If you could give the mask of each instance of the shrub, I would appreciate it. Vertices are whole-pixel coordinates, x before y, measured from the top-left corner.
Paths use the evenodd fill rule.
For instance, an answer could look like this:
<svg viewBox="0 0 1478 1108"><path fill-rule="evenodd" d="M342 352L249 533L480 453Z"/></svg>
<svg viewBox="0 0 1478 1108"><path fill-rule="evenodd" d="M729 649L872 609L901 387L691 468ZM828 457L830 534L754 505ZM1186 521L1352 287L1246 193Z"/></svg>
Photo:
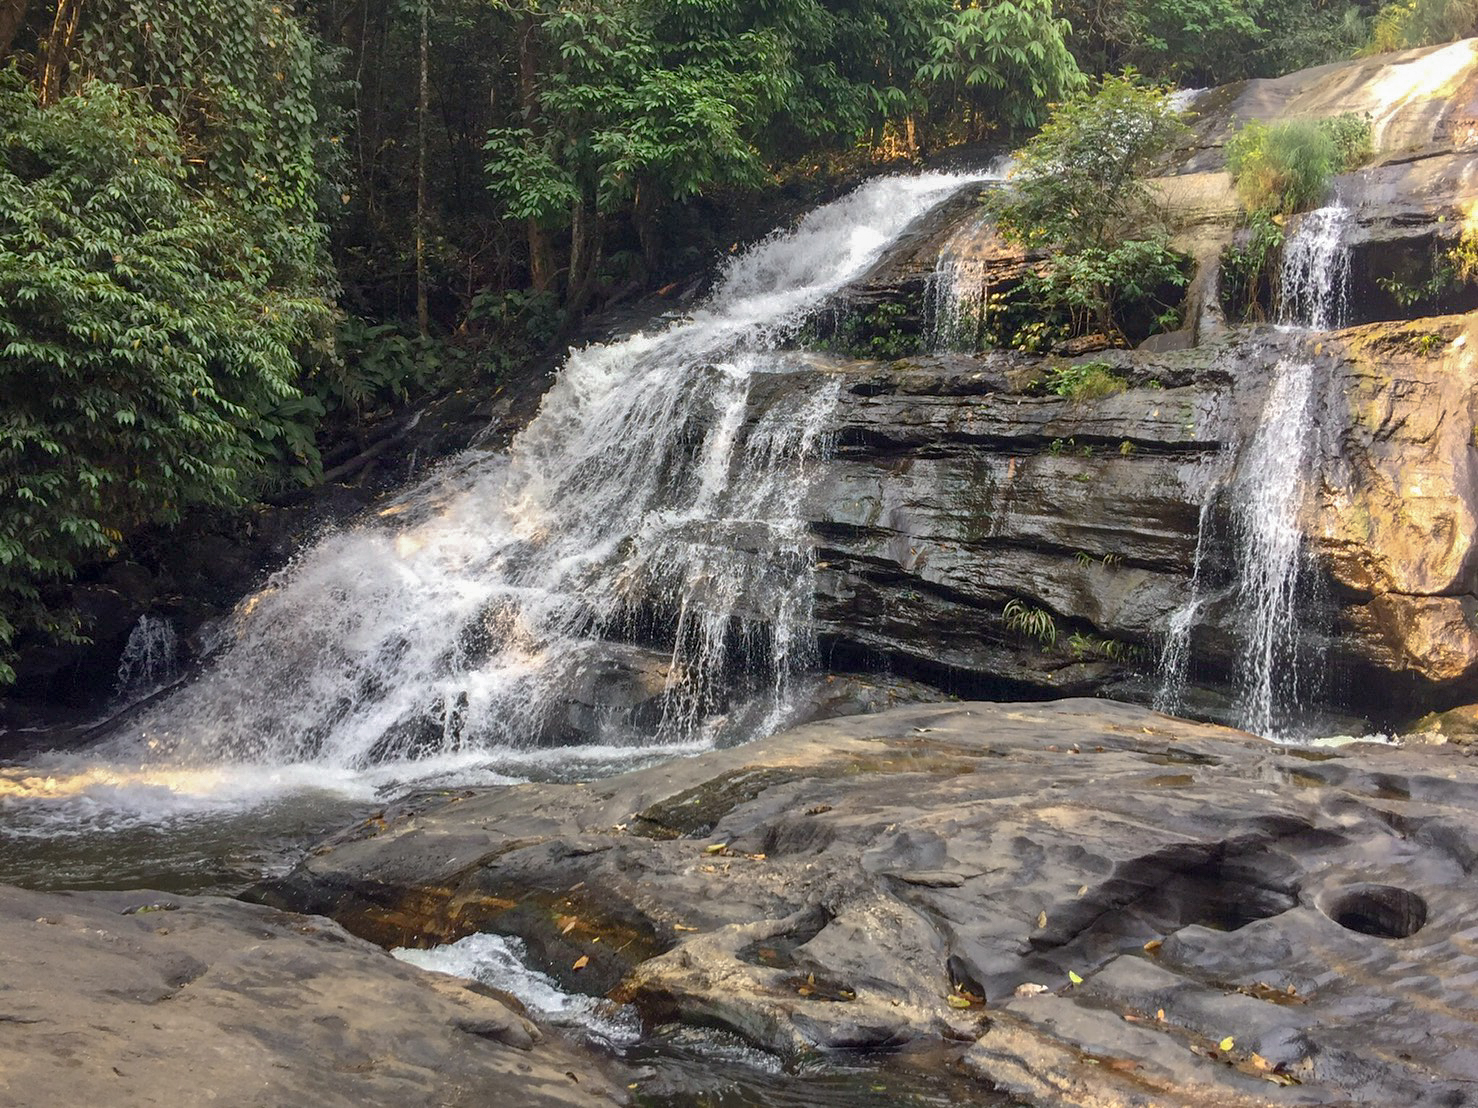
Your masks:
<svg viewBox="0 0 1478 1108"><path fill-rule="evenodd" d="M1405 48L1439 44L1478 34L1478 0L1398 0L1383 6L1372 21L1369 40L1363 53L1376 54Z"/></svg>
<svg viewBox="0 0 1478 1108"><path fill-rule="evenodd" d="M1317 206L1324 198L1332 175L1357 167L1371 152L1369 121L1348 114L1323 120L1290 120L1269 124L1251 120L1227 144L1227 164L1244 207L1250 212L1290 214Z"/></svg>
<svg viewBox="0 0 1478 1108"><path fill-rule="evenodd" d="M65 633L66 620L46 607L40 590L47 582L68 576L79 561L105 553L139 522L173 520L189 504L236 504L285 447L303 465L316 465L310 434L290 414L303 399L293 384L299 368L293 351L327 331L332 314L323 299L279 285L273 259L255 244L255 216L189 188L183 145L169 121L114 85L92 84L46 109L13 73L0 73L0 500L0 681L14 679L3 657L16 632L29 627Z"/></svg>
<svg viewBox="0 0 1478 1108"><path fill-rule="evenodd" d="M1127 385L1106 362L1093 362L1060 365L1049 369L1046 384L1048 391L1058 396L1076 400L1095 399L1123 392Z"/></svg>
<svg viewBox="0 0 1478 1108"><path fill-rule="evenodd" d="M1229 318L1245 321L1262 316L1271 306L1273 298L1273 282L1284 239L1284 231L1268 213L1260 211L1252 214L1236 238L1223 249L1220 259L1219 293L1223 309Z"/></svg>
<svg viewBox="0 0 1478 1108"><path fill-rule="evenodd" d="M1128 318L1149 308L1151 331L1170 305L1158 302L1165 289L1178 290L1188 281L1188 260L1173 250L1145 176L1188 132L1166 89L1142 86L1133 72L1104 78L1095 91L1079 93L1058 106L1042 131L1018 153L1012 189L989 194L986 202L1004 237L1028 247L1049 249L1052 261L1042 274L1028 281L1027 295L1039 312L1037 320L1018 320L1008 341L1015 345L1044 345L1056 331L1081 334L1091 326L1124 339Z"/></svg>

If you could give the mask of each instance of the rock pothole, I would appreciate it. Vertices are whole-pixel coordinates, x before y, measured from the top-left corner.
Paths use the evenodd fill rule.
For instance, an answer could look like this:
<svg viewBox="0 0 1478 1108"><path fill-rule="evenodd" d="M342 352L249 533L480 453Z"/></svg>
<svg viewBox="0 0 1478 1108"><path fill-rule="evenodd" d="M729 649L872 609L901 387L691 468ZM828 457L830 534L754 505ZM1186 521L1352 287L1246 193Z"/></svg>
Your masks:
<svg viewBox="0 0 1478 1108"><path fill-rule="evenodd" d="M1410 890L1388 885L1366 884L1342 890L1328 898L1323 906L1324 915L1345 929L1380 938L1399 939L1410 937L1422 929L1427 922L1428 908L1425 899Z"/></svg>

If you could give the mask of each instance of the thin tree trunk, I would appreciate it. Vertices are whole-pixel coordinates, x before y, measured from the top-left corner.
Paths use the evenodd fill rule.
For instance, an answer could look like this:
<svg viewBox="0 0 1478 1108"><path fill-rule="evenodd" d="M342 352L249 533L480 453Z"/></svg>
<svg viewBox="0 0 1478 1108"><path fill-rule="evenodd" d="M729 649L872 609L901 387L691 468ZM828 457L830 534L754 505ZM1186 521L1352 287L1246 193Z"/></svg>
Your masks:
<svg viewBox="0 0 1478 1108"><path fill-rule="evenodd" d="M520 106L523 118L531 128L535 126L539 112L537 76L534 35L536 25L531 12L525 9L516 32L518 56ZM552 246L548 231L531 217L527 222L526 232L530 286L536 291L549 291L553 286L555 275Z"/></svg>
<svg viewBox="0 0 1478 1108"><path fill-rule="evenodd" d="M0 0L0 62L4 61L10 54L15 38L24 22L29 0Z"/></svg>
<svg viewBox="0 0 1478 1108"><path fill-rule="evenodd" d="M416 308L419 333L424 339L429 333L429 314L427 290L426 242L427 204L427 117L429 113L429 12L430 0L421 0L420 11L417 191L416 214Z"/></svg>
<svg viewBox="0 0 1478 1108"><path fill-rule="evenodd" d="M44 46L44 61L40 91L40 101L43 106L49 106L59 98L72 43L80 17L83 0L59 0L51 31Z"/></svg>

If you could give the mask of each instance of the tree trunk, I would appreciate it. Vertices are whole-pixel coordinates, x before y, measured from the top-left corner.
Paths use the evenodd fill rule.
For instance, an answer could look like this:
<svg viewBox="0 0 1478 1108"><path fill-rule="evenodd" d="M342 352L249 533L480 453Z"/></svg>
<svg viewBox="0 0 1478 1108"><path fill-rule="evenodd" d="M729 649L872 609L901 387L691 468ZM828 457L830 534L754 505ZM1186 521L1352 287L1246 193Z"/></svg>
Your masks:
<svg viewBox="0 0 1478 1108"><path fill-rule="evenodd" d="M598 215L582 200L576 203L572 214L570 267L566 303L567 317L572 323L582 316L592 297L603 246L603 229Z"/></svg>
<svg viewBox="0 0 1478 1108"><path fill-rule="evenodd" d="M519 100L523 119L531 129L536 127L539 111L535 33L536 25L531 11L525 8L516 31L517 41L519 81ZM555 277L553 250L548 231L531 217L527 222L527 234L529 281L533 290L542 292L552 290Z"/></svg>
<svg viewBox="0 0 1478 1108"><path fill-rule="evenodd" d="M71 45L79 22L83 0L59 0L51 31L43 45L43 63L40 87L40 101L43 106L48 106L56 102L60 95L70 54Z"/></svg>
<svg viewBox="0 0 1478 1108"><path fill-rule="evenodd" d="M417 192L416 207L416 308L419 333L424 339L429 333L429 314L427 288L426 243L427 201L427 119L429 112L429 12L430 0L422 0L420 8Z"/></svg>
<svg viewBox="0 0 1478 1108"><path fill-rule="evenodd" d="M527 235L529 274L530 286L536 291L550 291L553 287L555 272L552 247L549 232L531 217L527 222Z"/></svg>
<svg viewBox="0 0 1478 1108"><path fill-rule="evenodd" d="M0 0L0 62L4 61L10 54L16 36L24 23L29 0Z"/></svg>

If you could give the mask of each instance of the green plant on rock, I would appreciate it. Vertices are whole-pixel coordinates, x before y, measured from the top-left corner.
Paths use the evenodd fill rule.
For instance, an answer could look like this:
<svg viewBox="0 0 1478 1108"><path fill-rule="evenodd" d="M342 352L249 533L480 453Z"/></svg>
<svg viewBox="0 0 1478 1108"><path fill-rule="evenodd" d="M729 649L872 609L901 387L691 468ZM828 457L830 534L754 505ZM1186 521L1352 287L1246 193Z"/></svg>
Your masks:
<svg viewBox="0 0 1478 1108"><path fill-rule="evenodd" d="M1055 395L1076 401L1096 399L1116 394L1125 390L1128 386L1107 362L1091 361L1082 363L1070 363L1052 367L1048 370L1046 386L1048 391ZM1092 448L1085 448L1090 456Z"/></svg>
<svg viewBox="0 0 1478 1108"><path fill-rule="evenodd" d="M1446 343L1442 335L1428 332L1421 334L1415 338L1414 345L1420 355L1429 357Z"/></svg>
<svg viewBox="0 0 1478 1108"><path fill-rule="evenodd" d="M1370 121L1348 114L1321 120L1286 120L1268 124L1253 119L1227 142L1227 163L1243 206L1248 212L1287 215L1313 208L1323 201L1333 175L1356 168L1371 152Z"/></svg>
<svg viewBox="0 0 1478 1108"><path fill-rule="evenodd" d="M1144 178L1188 132L1166 89L1143 86L1134 73L1105 77L1094 90L1080 92L1058 105L1038 135L1019 151L1011 189L988 194L986 204L1006 239L1050 254L1048 264L1025 282L1026 300L1038 310L1034 322L1059 333L1082 334L1093 328L1123 343L1131 331L1151 331L1189 280L1189 260L1171 248L1158 205ZM1039 346L1043 336L1021 323L1009 339L1013 346Z"/></svg>
<svg viewBox="0 0 1478 1108"><path fill-rule="evenodd" d="M1007 603L1003 611L1004 624L1008 630L1037 640L1045 649L1055 646L1058 633L1054 617L1044 609L1028 605L1017 598Z"/></svg>
<svg viewBox="0 0 1478 1108"><path fill-rule="evenodd" d="M1229 319L1247 321L1264 317L1272 304L1275 291L1274 287L1285 236L1282 226L1268 212L1260 210L1248 215L1243 226L1221 253L1219 267L1219 291L1222 307Z"/></svg>
<svg viewBox="0 0 1478 1108"><path fill-rule="evenodd" d="M1075 632L1067 640L1066 645L1070 654L1077 660L1099 659L1121 664L1138 660L1142 653L1139 647L1116 639Z"/></svg>

